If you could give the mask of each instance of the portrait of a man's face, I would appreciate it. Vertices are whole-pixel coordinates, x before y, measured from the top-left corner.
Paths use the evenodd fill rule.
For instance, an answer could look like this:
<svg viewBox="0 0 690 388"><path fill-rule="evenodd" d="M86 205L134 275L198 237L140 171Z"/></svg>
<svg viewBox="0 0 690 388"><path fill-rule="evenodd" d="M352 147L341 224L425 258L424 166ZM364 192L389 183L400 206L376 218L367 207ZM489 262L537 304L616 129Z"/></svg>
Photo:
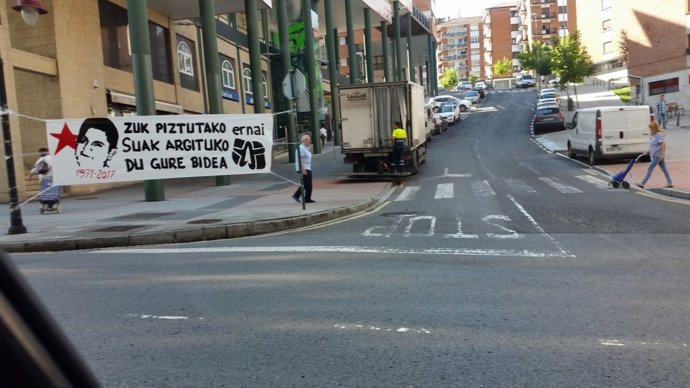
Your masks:
<svg viewBox="0 0 690 388"><path fill-rule="evenodd" d="M76 141L75 158L77 163L80 167L96 169L107 167L110 160L117 151L117 144L119 136L116 128L110 120L105 118L91 118L85 120L81 127Z"/></svg>

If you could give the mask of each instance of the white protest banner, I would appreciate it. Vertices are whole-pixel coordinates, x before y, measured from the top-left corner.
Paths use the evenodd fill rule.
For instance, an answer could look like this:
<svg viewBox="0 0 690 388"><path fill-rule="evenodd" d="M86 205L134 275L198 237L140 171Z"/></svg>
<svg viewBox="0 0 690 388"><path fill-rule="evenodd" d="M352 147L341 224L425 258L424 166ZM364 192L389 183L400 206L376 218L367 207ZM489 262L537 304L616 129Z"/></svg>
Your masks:
<svg viewBox="0 0 690 388"><path fill-rule="evenodd" d="M47 121L47 139L53 163L53 176L56 185L70 185L190 177L269 173L271 169L273 114L243 114L221 115L192 115L146 116L52 120Z"/></svg>

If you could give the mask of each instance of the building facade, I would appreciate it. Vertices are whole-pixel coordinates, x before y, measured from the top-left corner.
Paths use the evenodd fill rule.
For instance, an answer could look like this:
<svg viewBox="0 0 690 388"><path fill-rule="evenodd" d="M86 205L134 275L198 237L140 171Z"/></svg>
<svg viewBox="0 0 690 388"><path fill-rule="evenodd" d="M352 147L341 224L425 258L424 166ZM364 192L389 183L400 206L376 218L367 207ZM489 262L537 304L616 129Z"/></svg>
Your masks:
<svg viewBox="0 0 690 388"><path fill-rule="evenodd" d="M577 18L583 42L596 66L597 74L588 82L601 82L609 85L630 84L637 103L655 105L661 94L666 94L666 100L690 107L690 22L687 17L690 12L688 1L670 0L663 2L663 12L659 12L659 3L637 0L626 1L579 0Z"/></svg>
<svg viewBox="0 0 690 388"><path fill-rule="evenodd" d="M486 9L483 20L484 28L484 57L486 78L495 79L493 69L493 65L498 62L508 59L512 65L512 72L514 73L520 70L517 55L522 49L522 33L520 29L521 23L521 19L518 13L517 3L515 1L497 5ZM508 86L501 83L494 83L494 86L503 87Z"/></svg>
<svg viewBox="0 0 690 388"><path fill-rule="evenodd" d="M482 17L472 17L468 18L459 18L446 20L437 24L437 36L439 41L438 48L438 71L441 76L446 69L456 69L460 78L468 78L472 76L482 79L486 78L483 53L484 51L484 38Z"/></svg>
<svg viewBox="0 0 690 388"><path fill-rule="evenodd" d="M43 2L48 14L41 15L36 26L26 26L18 13L9 8L9 2L0 2L0 18L5 21L0 26L0 48L4 62L4 71L9 106L21 115L10 116L17 186L20 199L27 198L28 194L36 191L36 179L28 180L28 174L38 156L37 149L46 145L45 120L53 119L135 115L136 105L126 0L63 0ZM200 114L206 112L205 73L197 24L191 20L175 21L149 8L148 23L156 114ZM222 82L222 105L225 113L254 113L249 54L246 43L246 24L231 24L229 15L220 15L216 20L218 34L217 41ZM270 70L268 60L264 56L261 67L266 113L272 110ZM108 185L84 185L64 188L65 194L79 194L104 189ZM6 171L0 168L0 176L6 181Z"/></svg>

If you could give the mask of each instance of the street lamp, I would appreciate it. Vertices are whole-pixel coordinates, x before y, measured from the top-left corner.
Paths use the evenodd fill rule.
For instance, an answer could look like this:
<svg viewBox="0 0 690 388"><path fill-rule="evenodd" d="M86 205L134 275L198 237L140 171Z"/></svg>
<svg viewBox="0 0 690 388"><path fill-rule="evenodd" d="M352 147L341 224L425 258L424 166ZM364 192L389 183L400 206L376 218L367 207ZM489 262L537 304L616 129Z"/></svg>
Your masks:
<svg viewBox="0 0 690 388"><path fill-rule="evenodd" d="M26 24L33 26L37 23L39 15L45 14L48 12L43 7L39 0L17 0L17 4L11 8L14 10L20 12L23 19Z"/></svg>
<svg viewBox="0 0 690 388"><path fill-rule="evenodd" d="M23 224L21 209L18 204L18 196L16 184L16 179L9 117L3 59L0 56L0 101L2 128L7 175L9 191L10 221L10 226L8 230L8 234L22 234L27 232L26 228ZM38 0L18 0L16 5L12 7L13 10L21 12L24 22L32 26L36 24L38 15L47 13Z"/></svg>

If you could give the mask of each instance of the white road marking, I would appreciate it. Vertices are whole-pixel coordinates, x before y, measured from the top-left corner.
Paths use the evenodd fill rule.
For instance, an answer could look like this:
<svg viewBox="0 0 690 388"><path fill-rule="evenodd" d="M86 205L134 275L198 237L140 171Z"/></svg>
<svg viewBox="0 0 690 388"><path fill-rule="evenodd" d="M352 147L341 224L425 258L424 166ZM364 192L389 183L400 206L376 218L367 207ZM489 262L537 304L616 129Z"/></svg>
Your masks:
<svg viewBox="0 0 690 388"><path fill-rule="evenodd" d="M582 191L574 187L564 184L560 182L555 178L540 177L539 179L560 192L565 194L582 193Z"/></svg>
<svg viewBox="0 0 690 388"><path fill-rule="evenodd" d="M412 333L429 334L432 332L426 328L413 329L402 327L396 329L390 328L383 328L375 326L370 325L356 324L335 324L334 327L338 329L361 330L366 330L386 332L407 333Z"/></svg>
<svg viewBox="0 0 690 388"><path fill-rule="evenodd" d="M608 346L625 346L624 344L617 340L600 339L599 341L601 345Z"/></svg>
<svg viewBox="0 0 690 388"><path fill-rule="evenodd" d="M529 193L537 193L537 191L520 179L508 178L505 182L515 190L524 192Z"/></svg>
<svg viewBox="0 0 690 388"><path fill-rule="evenodd" d="M524 207L517 202L511 195L506 196L511 200L518 209L533 225L540 233L544 237L551 241L554 246L558 249L563 257L570 257L574 258L575 256L570 254L561 247L560 243L543 229L530 214L526 211Z"/></svg>
<svg viewBox="0 0 690 388"><path fill-rule="evenodd" d="M495 196L496 194L491 187L488 181L485 180L481 181L473 181L471 184L474 195L479 197L484 196Z"/></svg>
<svg viewBox="0 0 690 388"><path fill-rule="evenodd" d="M97 253L108 254L179 254L206 253L314 253L318 254L329 253L381 254L408 255L439 255L462 256L485 256L508 257L540 258L553 257L575 257L563 251L557 252L545 252L526 250L498 249L442 248L415 249L376 247L340 246L268 246L266 247L229 247L187 248L152 248L148 249L138 248L106 250L96 251Z"/></svg>
<svg viewBox="0 0 690 388"><path fill-rule="evenodd" d="M420 186L406 186L401 193L394 201L405 201L410 199L420 190Z"/></svg>
<svg viewBox="0 0 690 388"><path fill-rule="evenodd" d="M140 318L145 319L152 319L171 320L188 320L189 318L185 316L162 316L143 314L128 314L127 316Z"/></svg>
<svg viewBox="0 0 690 388"><path fill-rule="evenodd" d="M579 175L581 176L576 176L576 178L591 184L602 190L611 191L619 191L621 190L616 189L611 186L606 182L596 177L589 175Z"/></svg>
<svg viewBox="0 0 690 388"><path fill-rule="evenodd" d="M436 188L436 192L434 198L434 199L438 199L453 198L454 196L454 187L453 183L444 183L442 184L438 184Z"/></svg>

